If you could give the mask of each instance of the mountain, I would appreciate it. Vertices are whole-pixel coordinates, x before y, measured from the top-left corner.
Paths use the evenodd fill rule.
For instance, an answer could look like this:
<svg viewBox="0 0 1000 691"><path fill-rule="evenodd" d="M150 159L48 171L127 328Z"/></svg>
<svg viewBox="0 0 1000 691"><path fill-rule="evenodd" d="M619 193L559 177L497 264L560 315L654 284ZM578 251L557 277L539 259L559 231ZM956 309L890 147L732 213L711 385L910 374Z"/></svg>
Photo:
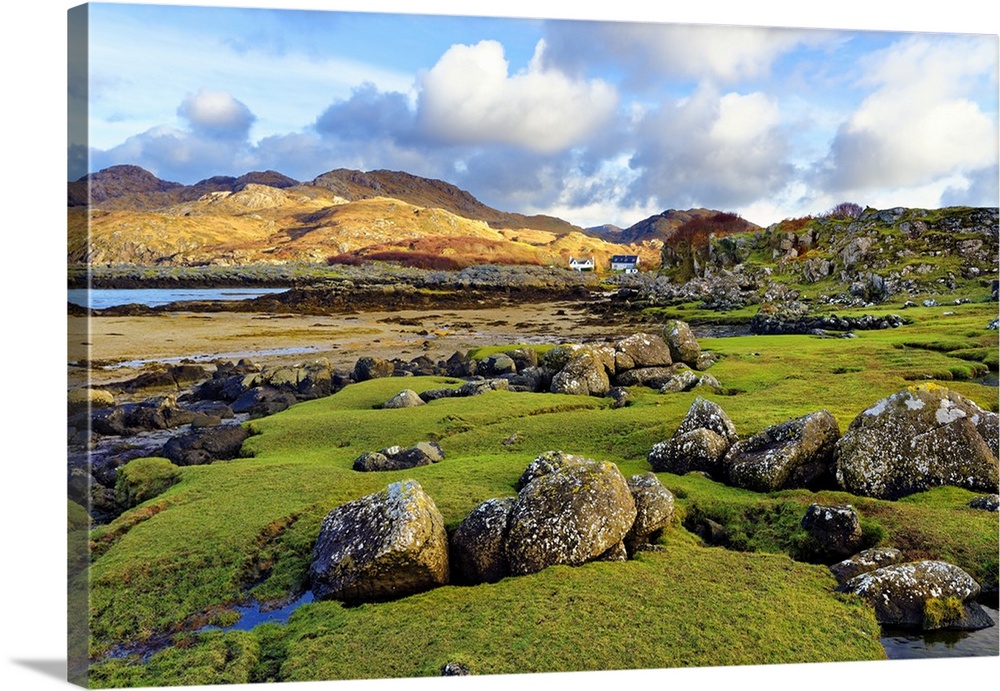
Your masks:
<svg viewBox="0 0 1000 691"><path fill-rule="evenodd" d="M418 259L447 257L451 266L463 266L475 263L566 264L571 256L593 257L603 267L614 254L638 254L645 266L658 266L660 242L613 243L557 218L502 212L482 204L471 194L443 181L422 178L402 172L334 170L304 184L273 171L257 172L238 177L216 176L189 186L163 180L136 166L114 166L69 184L69 259L70 263L168 265L279 263L336 261L354 264L367 258L382 258L418 265ZM86 190L89 183L92 194L88 207Z"/></svg>
<svg viewBox="0 0 1000 691"><path fill-rule="evenodd" d="M614 240L624 243L633 243L653 240L668 241L680 227L696 219L703 219L708 220L719 215L721 211L700 208L685 210L678 210L670 209L639 222L621 231ZM761 228L748 221L741 221L739 232Z"/></svg>

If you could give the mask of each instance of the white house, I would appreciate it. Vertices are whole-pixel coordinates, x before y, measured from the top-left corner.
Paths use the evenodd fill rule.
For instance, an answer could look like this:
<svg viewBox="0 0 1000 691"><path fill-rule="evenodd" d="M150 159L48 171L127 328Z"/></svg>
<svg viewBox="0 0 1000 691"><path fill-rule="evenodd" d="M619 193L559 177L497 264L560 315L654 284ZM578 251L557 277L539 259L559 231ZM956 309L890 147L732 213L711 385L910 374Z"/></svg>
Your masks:
<svg viewBox="0 0 1000 691"><path fill-rule="evenodd" d="M570 269L578 271L593 271L595 267L595 262L593 258L587 259L581 259L570 257L569 264Z"/></svg>
<svg viewBox="0 0 1000 691"><path fill-rule="evenodd" d="M615 255L611 257L611 270L629 273L634 273L638 272L639 257L636 255Z"/></svg>

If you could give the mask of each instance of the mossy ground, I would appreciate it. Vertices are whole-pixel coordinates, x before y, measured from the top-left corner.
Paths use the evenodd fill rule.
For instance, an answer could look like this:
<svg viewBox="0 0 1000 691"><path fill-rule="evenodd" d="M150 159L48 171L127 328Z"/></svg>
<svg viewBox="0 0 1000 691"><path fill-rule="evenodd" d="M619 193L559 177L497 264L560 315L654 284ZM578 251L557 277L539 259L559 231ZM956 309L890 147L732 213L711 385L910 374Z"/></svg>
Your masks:
<svg viewBox="0 0 1000 691"><path fill-rule="evenodd" d="M997 577L997 515L967 508L971 493L946 487L894 503L834 492L789 491L766 495L730 488L695 475L658 474L677 497L677 519L659 540L667 551L642 555L633 561L546 569L540 573L475 587L449 586L394 602L350 608L331 602L304 604L285 626L265 625L251 631L184 633L207 623L231 623L230 606L251 599L281 601L307 589L308 562L321 519L332 508L409 476L432 496L451 530L483 499L515 494L514 484L527 464L540 452L555 449L615 462L626 476L649 471L646 455L654 443L671 436L697 394L718 401L744 437L775 423L826 408L844 429L859 412L918 378L932 377L988 408L997 409L997 390L955 375L953 352L979 348L996 353L996 335L984 327L995 315L995 305L970 304L939 311L912 309L914 323L894 330L859 332L856 340L794 336L702 339L702 347L722 356L712 371L730 395L703 393L663 394L635 388L633 405L612 411L608 399L508 392L439 400L412 410L379 410L374 407L406 387L419 391L458 383L443 378L382 379L349 386L339 393L251 423L256 434L244 445L249 458L179 469L177 484L91 533L94 557L90 573L91 683L97 687L437 675L448 660L466 663L476 674L875 659L883 655L873 614L856 601L833 594L834 580L824 566L791 560L805 548L796 524L812 502L852 503L868 522L868 534L917 558L941 558L961 566L984 582ZM393 444L409 445L436 439L447 454L443 462L407 471L361 474L350 469L356 455ZM722 519L741 533L740 552L706 547L684 527L684 517L695 512ZM149 656L104 657L118 647L150 641L174 634L174 645ZM940 343L948 348L914 346Z"/></svg>

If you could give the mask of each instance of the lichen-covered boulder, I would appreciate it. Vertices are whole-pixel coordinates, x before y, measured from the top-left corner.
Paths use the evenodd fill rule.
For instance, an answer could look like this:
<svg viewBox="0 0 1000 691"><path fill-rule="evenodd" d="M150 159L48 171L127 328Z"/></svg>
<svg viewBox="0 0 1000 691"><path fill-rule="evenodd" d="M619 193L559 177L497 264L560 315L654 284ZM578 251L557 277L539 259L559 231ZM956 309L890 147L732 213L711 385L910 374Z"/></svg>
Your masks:
<svg viewBox="0 0 1000 691"><path fill-rule="evenodd" d="M998 462L996 451L984 437L993 434L996 414L983 410L971 401L958 393L933 383L908 388L879 401L854 419L836 446L836 478L841 487L854 494L885 499L895 499L941 485L953 485L976 491L996 492L998 485Z"/></svg>
<svg viewBox="0 0 1000 691"><path fill-rule="evenodd" d="M608 551L620 546L636 518L635 503L626 481L613 463L593 461L565 466L529 482L520 492L511 511L506 546L506 555L511 575L523 575L536 572L553 565L578 565L601 558Z"/></svg>
<svg viewBox="0 0 1000 691"><path fill-rule="evenodd" d="M651 472L631 477L626 481L635 503L636 517L624 541L629 552L634 552L638 545L648 543L655 534L668 526L674 516L674 495L664 486L656 475Z"/></svg>
<svg viewBox="0 0 1000 691"><path fill-rule="evenodd" d="M762 492L768 492L789 488L820 489L831 481L834 447L840 436L839 426L831 414L824 410L770 427L748 439L738 442L732 446L723 461L729 482L735 486Z"/></svg>
<svg viewBox="0 0 1000 691"><path fill-rule="evenodd" d="M683 362L693 367L697 365L701 350L697 340L687 323L674 319L666 324L663 331L664 339L668 345L673 362Z"/></svg>
<svg viewBox="0 0 1000 691"><path fill-rule="evenodd" d="M655 444L649 453L647 459L655 472L668 472L681 475L693 471L702 471L714 477L720 477L723 469L721 463L731 445L724 438L712 430L704 428L697 428L675 435L670 439Z"/></svg>
<svg viewBox="0 0 1000 691"><path fill-rule="evenodd" d="M717 403L698 396L692 403L687 413L675 433L675 437L692 430L701 428L711 430L722 437L730 444L736 443L739 439L735 426L729 417Z"/></svg>
<svg viewBox="0 0 1000 691"><path fill-rule="evenodd" d="M673 361L671 357L670 350L666 343L660 336L644 333L637 333L622 339L614 343L615 371L620 372L637 368L652 367L663 367L671 365Z"/></svg>
<svg viewBox="0 0 1000 691"><path fill-rule="evenodd" d="M993 622L974 601L980 590L979 584L963 569L945 562L928 560L887 566L856 576L837 588L838 591L856 594L874 608L879 624L926 629L976 629L991 626Z"/></svg>
<svg viewBox="0 0 1000 691"><path fill-rule="evenodd" d="M425 405L425 401L414 391L410 389L405 389L398 393L381 405L381 409L399 409L415 407Z"/></svg>
<svg viewBox="0 0 1000 691"><path fill-rule="evenodd" d="M678 371L671 377L660 385L659 389L660 393L678 393L691 390L697 386L699 381L698 375L693 371L689 369L684 369Z"/></svg>
<svg viewBox="0 0 1000 691"><path fill-rule="evenodd" d="M593 461L582 456L566 453L560 450L554 450L545 452L536 457L526 468L515 484L515 489L520 492L528 483L537 478L546 475L564 467Z"/></svg>
<svg viewBox="0 0 1000 691"><path fill-rule="evenodd" d="M611 388L607 370L603 361L591 349L581 349L574 355L558 373L553 376L550 388L550 392L577 395L605 396Z"/></svg>
<svg viewBox="0 0 1000 691"><path fill-rule="evenodd" d="M808 507L807 511L801 522L802 527L817 541L819 548L825 556L842 559L856 553L863 543L863 535L859 515L853 506L828 506L814 503Z"/></svg>
<svg viewBox="0 0 1000 691"><path fill-rule="evenodd" d="M496 582L508 575L508 568L504 549L508 520L515 501L514 497L488 499L478 505L462 522L450 538L452 568L458 580L468 583Z"/></svg>
<svg viewBox="0 0 1000 691"><path fill-rule="evenodd" d="M413 479L390 484L386 489L335 508L323 519L310 566L311 587L317 600L334 599L351 603L389 600L447 584L449 577L448 539L443 519L434 502Z"/></svg>
<svg viewBox="0 0 1000 691"><path fill-rule="evenodd" d="M672 366L656 366L654 367L641 367L623 371L616 375L615 380L616 385L624 387L635 386L645 386L658 389L675 377L678 370Z"/></svg>
<svg viewBox="0 0 1000 691"><path fill-rule="evenodd" d="M982 510L995 512L1000 511L1000 495L996 494L980 495L969 502L969 506L972 508Z"/></svg>
<svg viewBox="0 0 1000 691"><path fill-rule="evenodd" d="M883 567L902 562L904 557L899 549L883 547L867 549L828 567L839 583L844 584L849 580L864 573L870 572Z"/></svg>

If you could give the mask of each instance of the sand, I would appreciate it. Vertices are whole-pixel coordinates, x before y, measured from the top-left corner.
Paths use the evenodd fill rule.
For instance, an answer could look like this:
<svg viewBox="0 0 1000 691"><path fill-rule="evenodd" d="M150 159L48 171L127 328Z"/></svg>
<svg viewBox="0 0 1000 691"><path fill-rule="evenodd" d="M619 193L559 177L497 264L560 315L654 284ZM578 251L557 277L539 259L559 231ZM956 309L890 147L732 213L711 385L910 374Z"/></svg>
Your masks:
<svg viewBox="0 0 1000 691"><path fill-rule="evenodd" d="M325 357L336 368L351 369L361 355L410 360L424 354L436 361L478 346L526 343L584 342L626 335L635 329L597 319L579 302L554 302L519 306L515 309L424 310L362 313L328 316L219 312L205 313L177 312L149 316L68 318L69 387L91 384L106 384L125 380L158 363L176 363L186 359L201 362L247 358L260 364L307 362ZM91 362L91 369L72 365L81 361Z"/></svg>

